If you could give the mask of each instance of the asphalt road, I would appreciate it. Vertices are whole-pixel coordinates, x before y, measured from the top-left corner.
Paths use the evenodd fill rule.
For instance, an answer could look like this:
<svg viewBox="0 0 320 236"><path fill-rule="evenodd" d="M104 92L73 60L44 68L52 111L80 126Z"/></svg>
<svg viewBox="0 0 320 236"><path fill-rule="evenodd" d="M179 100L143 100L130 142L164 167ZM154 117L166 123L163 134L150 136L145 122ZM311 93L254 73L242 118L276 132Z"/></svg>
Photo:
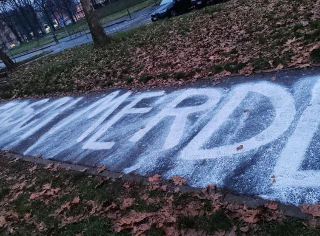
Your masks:
<svg viewBox="0 0 320 236"><path fill-rule="evenodd" d="M114 21L106 23L103 26L107 34L112 34L116 32L126 30L146 24L151 22L150 17L150 13L158 6L150 6L132 14L131 15L132 18L130 20L129 16L125 16ZM70 48L84 44L92 42L92 38L90 34L89 30L87 30L75 35L61 39L59 44L51 43L47 45L44 49L18 57L14 58L15 62L19 62L41 53L44 51L52 51L51 55L52 54L57 53ZM5 66L0 61L0 68Z"/></svg>
<svg viewBox="0 0 320 236"><path fill-rule="evenodd" d="M275 199L285 203L298 204L302 202L313 203L320 201L320 132L319 128L320 116L320 68L311 70L288 71L273 75L259 75L248 77L233 77L225 80L217 86L211 86L212 81L203 81L194 86L177 89L153 90L136 93L123 90L108 90L102 93L93 93L81 96L41 99L24 99L0 103L0 149L5 150L9 149L28 155L40 155L44 158L91 166L106 165L110 170L147 175L160 174L167 178L174 175L183 176L189 185L200 187L212 184L227 188L241 194L258 195L268 199Z"/></svg>

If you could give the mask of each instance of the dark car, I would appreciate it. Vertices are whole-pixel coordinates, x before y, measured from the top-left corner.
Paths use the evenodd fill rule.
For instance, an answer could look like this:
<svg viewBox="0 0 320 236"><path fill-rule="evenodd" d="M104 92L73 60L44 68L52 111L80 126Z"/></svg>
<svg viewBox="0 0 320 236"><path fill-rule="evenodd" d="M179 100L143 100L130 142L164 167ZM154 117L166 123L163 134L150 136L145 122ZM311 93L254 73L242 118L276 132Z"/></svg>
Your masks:
<svg viewBox="0 0 320 236"><path fill-rule="evenodd" d="M207 0L191 0L191 2L192 6L196 8L200 8L205 6L208 5Z"/></svg>
<svg viewBox="0 0 320 236"><path fill-rule="evenodd" d="M210 5L221 3L225 1L226 0L191 0L191 3L192 7L193 7L197 9Z"/></svg>
<svg viewBox="0 0 320 236"><path fill-rule="evenodd" d="M191 0L162 0L159 6L151 15L151 20L154 21L158 20L159 19L163 19L169 17L175 16L186 12L190 9L191 5Z"/></svg>

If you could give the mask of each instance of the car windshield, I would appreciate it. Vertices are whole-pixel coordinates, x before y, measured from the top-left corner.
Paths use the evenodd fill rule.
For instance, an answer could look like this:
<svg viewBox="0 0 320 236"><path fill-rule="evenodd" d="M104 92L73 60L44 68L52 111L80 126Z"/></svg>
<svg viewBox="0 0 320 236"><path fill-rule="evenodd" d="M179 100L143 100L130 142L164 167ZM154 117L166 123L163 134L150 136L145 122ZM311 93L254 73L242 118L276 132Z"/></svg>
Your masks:
<svg viewBox="0 0 320 236"><path fill-rule="evenodd" d="M160 4L161 5L163 5L173 2L173 0L162 0Z"/></svg>

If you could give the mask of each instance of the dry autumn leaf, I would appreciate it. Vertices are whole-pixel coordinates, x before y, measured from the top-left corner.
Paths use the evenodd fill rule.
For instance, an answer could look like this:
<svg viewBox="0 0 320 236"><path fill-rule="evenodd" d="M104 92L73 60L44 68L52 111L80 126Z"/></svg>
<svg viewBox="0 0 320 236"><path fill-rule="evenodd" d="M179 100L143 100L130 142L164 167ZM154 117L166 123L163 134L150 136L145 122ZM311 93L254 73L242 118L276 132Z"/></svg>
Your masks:
<svg viewBox="0 0 320 236"><path fill-rule="evenodd" d="M103 165L99 166L98 166L96 171L98 172L96 173L102 173L105 169L106 171L107 167Z"/></svg>
<svg viewBox="0 0 320 236"><path fill-rule="evenodd" d="M0 216L0 228L3 228L6 224L7 222L5 216Z"/></svg>
<svg viewBox="0 0 320 236"><path fill-rule="evenodd" d="M173 176L169 179L173 181L174 185L178 186L183 185L186 181L187 180L182 177L177 175Z"/></svg>
<svg viewBox="0 0 320 236"><path fill-rule="evenodd" d="M276 70L280 70L284 68L284 65L283 64L279 64L276 68Z"/></svg>
<svg viewBox="0 0 320 236"><path fill-rule="evenodd" d="M126 181L123 185L126 189L130 189L133 188L136 184L136 182L134 181L129 181L127 183Z"/></svg>
<svg viewBox="0 0 320 236"><path fill-rule="evenodd" d="M157 182L161 180L161 175L156 174L153 176L148 178L148 181L152 183L153 182Z"/></svg>
<svg viewBox="0 0 320 236"><path fill-rule="evenodd" d="M61 165L60 163L51 163L47 165L43 168L51 171L57 171L58 169Z"/></svg>
<svg viewBox="0 0 320 236"><path fill-rule="evenodd" d="M162 185L160 188L161 191L166 192L168 190L168 186L166 185Z"/></svg>
<svg viewBox="0 0 320 236"><path fill-rule="evenodd" d="M78 204L80 201L80 197L76 197L72 200L72 204Z"/></svg>
<svg viewBox="0 0 320 236"><path fill-rule="evenodd" d="M277 210L278 208L278 204L276 202L272 201L268 201L265 205L265 207L266 207L271 210Z"/></svg>
<svg viewBox="0 0 320 236"><path fill-rule="evenodd" d="M127 198L125 199L124 199L120 208L123 210L128 208L131 207L135 200L136 199L131 198Z"/></svg>
<svg viewBox="0 0 320 236"><path fill-rule="evenodd" d="M247 210L242 213L242 217L241 218L244 222L252 224L257 223L259 220L259 216L261 212L261 211L257 209L255 210Z"/></svg>
<svg viewBox="0 0 320 236"><path fill-rule="evenodd" d="M29 168L29 172L32 173L37 169L37 165L32 166L34 167Z"/></svg>
<svg viewBox="0 0 320 236"><path fill-rule="evenodd" d="M309 214L313 216L314 217L320 217L320 208L319 204L308 205L304 204L300 207L300 208L303 213Z"/></svg>
<svg viewBox="0 0 320 236"><path fill-rule="evenodd" d="M237 147L237 151L239 151L243 149L244 147L245 146L241 145Z"/></svg>
<svg viewBox="0 0 320 236"><path fill-rule="evenodd" d="M249 231L250 230L250 226L244 226L239 228L241 232L244 232L245 233Z"/></svg>

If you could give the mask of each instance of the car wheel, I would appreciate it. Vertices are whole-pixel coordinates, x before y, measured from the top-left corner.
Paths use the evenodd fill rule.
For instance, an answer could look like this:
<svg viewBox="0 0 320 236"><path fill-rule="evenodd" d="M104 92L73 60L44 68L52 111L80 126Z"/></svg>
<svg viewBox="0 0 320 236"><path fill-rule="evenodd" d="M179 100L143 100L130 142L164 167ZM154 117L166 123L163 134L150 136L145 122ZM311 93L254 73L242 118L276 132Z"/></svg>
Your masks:
<svg viewBox="0 0 320 236"><path fill-rule="evenodd" d="M173 17L177 15L176 11L174 10L173 10L170 12L170 16Z"/></svg>

